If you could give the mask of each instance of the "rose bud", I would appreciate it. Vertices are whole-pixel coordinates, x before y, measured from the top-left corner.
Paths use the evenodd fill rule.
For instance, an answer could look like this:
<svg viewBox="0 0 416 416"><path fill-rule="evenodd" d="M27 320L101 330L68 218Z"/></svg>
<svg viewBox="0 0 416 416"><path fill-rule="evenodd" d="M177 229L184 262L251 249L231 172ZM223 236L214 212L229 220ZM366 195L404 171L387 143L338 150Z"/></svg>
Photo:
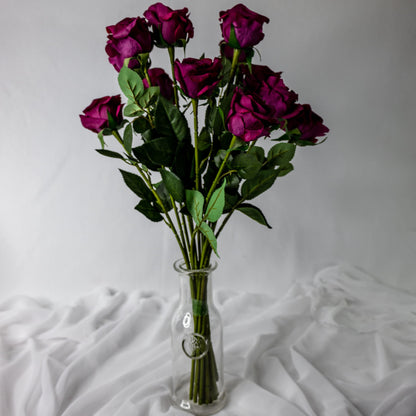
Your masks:
<svg viewBox="0 0 416 416"><path fill-rule="evenodd" d="M228 10L220 12L220 17L222 34L225 42L230 44L233 48L240 49L252 47L258 44L264 37L263 28L263 24L269 22L268 18L252 11L242 4L239 4ZM237 43L236 45L231 35L231 28L234 28L235 39Z"/></svg>
<svg viewBox="0 0 416 416"><path fill-rule="evenodd" d="M315 143L318 141L315 137L320 137L325 135L330 130L323 124L323 120L321 117L311 110L311 107L308 103L303 105L298 105L292 114L287 116L287 123L286 127L288 131L292 130L297 128L300 132L301 136L298 140Z"/></svg>
<svg viewBox="0 0 416 416"><path fill-rule="evenodd" d="M121 98L119 94L115 96L108 96L96 99L94 99L90 105L82 111L84 114L80 115L81 122L84 127L96 133L98 133L105 128L110 127L109 120L109 113L116 125L121 124L123 120Z"/></svg>
<svg viewBox="0 0 416 416"><path fill-rule="evenodd" d="M194 29L192 23L189 19L188 9L184 8L179 10L172 10L171 8L160 3L156 3L149 7L147 11L144 14L145 17L152 26L158 46L184 46L194 34ZM160 39L156 38L159 34Z"/></svg>
<svg viewBox="0 0 416 416"><path fill-rule="evenodd" d="M269 109L262 103L260 99L253 94L253 95L243 93L241 89L237 87L232 98L230 111L227 117L227 127L230 132L244 141L247 142L255 140L260 137L269 135L270 131Z"/></svg>
<svg viewBox="0 0 416 416"><path fill-rule="evenodd" d="M244 84L246 88L246 90L255 92L267 106L270 110L270 116L276 124L281 118L292 111L299 96L294 91L290 90L284 83L281 77L281 72L276 73L266 66L258 65L252 65L251 73L245 68L246 75Z"/></svg>
<svg viewBox="0 0 416 416"><path fill-rule="evenodd" d="M161 68L153 68L148 70L148 73L151 84L151 86L160 86L160 94L167 99L172 101L174 92L173 91L173 83L171 79L167 73ZM143 79L144 88L148 88L149 86L147 79Z"/></svg>
<svg viewBox="0 0 416 416"><path fill-rule="evenodd" d="M135 57L140 54L149 53L152 49L153 45L152 36L149 30L148 24L145 19L139 17L135 18L126 18L114 25L106 27L108 34L108 40L105 49L109 57L109 61L118 72L122 68L125 59ZM136 60L132 60L129 64L130 67L138 66L138 62Z"/></svg>
<svg viewBox="0 0 416 416"><path fill-rule="evenodd" d="M185 95L193 99L200 98L206 98L211 94L220 81L220 73L222 69L222 64L220 58L214 58L214 60L207 58L200 59L190 58L186 58L181 62L177 59L174 64L174 68L175 76L181 87Z"/></svg>

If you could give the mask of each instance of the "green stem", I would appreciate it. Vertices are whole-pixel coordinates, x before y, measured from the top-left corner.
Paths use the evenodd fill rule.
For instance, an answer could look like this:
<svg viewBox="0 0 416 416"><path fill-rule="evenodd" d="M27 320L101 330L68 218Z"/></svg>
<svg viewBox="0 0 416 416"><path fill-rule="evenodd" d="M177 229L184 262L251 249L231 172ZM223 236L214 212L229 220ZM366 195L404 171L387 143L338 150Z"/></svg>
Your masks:
<svg viewBox="0 0 416 416"><path fill-rule="evenodd" d="M172 78L174 82L174 101L176 106L180 105L179 104L178 94L177 85L174 68L175 54L175 50L173 46L169 46L168 49L171 67Z"/></svg>
<svg viewBox="0 0 416 416"><path fill-rule="evenodd" d="M148 83L149 88L150 87L152 86L150 78L148 72L147 68L145 65L144 70L145 77Z"/></svg>
<svg viewBox="0 0 416 416"><path fill-rule="evenodd" d="M182 226L184 231L186 247L189 254L190 251L190 247L189 232L186 222L185 216L182 212L181 214Z"/></svg>
<svg viewBox="0 0 416 416"><path fill-rule="evenodd" d="M183 246L175 226L168 212L164 206L162 201L157 193L148 177L137 163L134 164L140 175L145 182L149 189L155 197L156 201L162 210L166 217L167 224L172 231L179 246L181 250L184 260L187 256L186 251L184 246ZM125 150L123 141L117 130L113 130L112 133L113 135L122 146Z"/></svg>
<svg viewBox="0 0 416 416"><path fill-rule="evenodd" d="M226 154L223 161L222 162L215 178L207 195L206 200L207 201L209 201L212 194L215 190L221 176L223 170L229 157L232 150L237 139L237 138L234 134L233 136Z"/></svg>
<svg viewBox="0 0 416 416"><path fill-rule="evenodd" d="M231 68L230 79L230 83L233 83L236 70L237 66L238 66L238 62L241 51L240 49L234 49L233 54L232 64Z"/></svg>
<svg viewBox="0 0 416 416"><path fill-rule="evenodd" d="M200 179L199 166L199 162L198 141L198 100L196 99L192 99L193 114L194 124L194 138L195 144L194 142L195 147L194 151L195 157L195 187L198 192L199 188Z"/></svg>
<svg viewBox="0 0 416 416"><path fill-rule="evenodd" d="M179 229L182 245L185 248L184 253L185 254L184 258L187 268L190 268L190 264L188 254L186 248L186 242L184 232L181 221L180 222L179 214L177 208L176 203L171 195L170 194L171 203L173 207L175 215Z"/></svg>
<svg viewBox="0 0 416 416"><path fill-rule="evenodd" d="M230 79L227 86L224 96L226 96L228 93L231 86L232 85L233 85L235 73L238 66L239 54L240 56L241 50L239 49L234 49L233 54L232 64L230 74Z"/></svg>

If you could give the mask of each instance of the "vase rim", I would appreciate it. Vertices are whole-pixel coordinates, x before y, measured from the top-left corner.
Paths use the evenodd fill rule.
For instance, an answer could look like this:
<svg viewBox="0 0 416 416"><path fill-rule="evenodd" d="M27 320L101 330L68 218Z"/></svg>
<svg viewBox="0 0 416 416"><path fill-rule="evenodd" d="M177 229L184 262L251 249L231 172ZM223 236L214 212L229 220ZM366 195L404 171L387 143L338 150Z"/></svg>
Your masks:
<svg viewBox="0 0 416 416"><path fill-rule="evenodd" d="M186 266L185 262L183 259L179 259L174 262L173 266L175 270L179 273L183 274L192 273L209 273L215 270L216 269L218 264L215 260L211 261L210 265L208 267L199 269L187 269Z"/></svg>

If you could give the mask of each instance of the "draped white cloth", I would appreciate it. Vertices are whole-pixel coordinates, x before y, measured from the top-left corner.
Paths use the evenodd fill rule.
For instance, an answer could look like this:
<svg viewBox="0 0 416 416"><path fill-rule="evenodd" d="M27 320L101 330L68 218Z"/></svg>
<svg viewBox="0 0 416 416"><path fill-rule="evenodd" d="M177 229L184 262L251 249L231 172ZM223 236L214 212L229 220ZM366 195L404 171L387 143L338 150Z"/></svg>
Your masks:
<svg viewBox="0 0 416 416"><path fill-rule="evenodd" d="M416 297L378 283L375 279L356 269L338 266L322 270L311 283L296 283L283 299L257 294L217 292L216 301L224 320L225 370L227 403L220 416L282 415L287 416L416 416ZM176 302L153 293L136 292L129 294L110 289L97 289L69 306L22 296L12 298L0 303L0 416L131 416L182 415L187 413L171 407L169 399L170 349L169 323Z"/></svg>

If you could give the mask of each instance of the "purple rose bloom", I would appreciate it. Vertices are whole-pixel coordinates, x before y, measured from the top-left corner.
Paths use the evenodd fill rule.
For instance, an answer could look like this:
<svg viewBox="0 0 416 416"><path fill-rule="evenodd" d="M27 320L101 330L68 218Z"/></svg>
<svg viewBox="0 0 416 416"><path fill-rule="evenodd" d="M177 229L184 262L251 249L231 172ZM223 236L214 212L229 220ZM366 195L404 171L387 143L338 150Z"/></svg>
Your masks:
<svg viewBox="0 0 416 416"><path fill-rule="evenodd" d="M108 115L109 113L116 123L120 125L123 120L121 98L119 94L115 96L108 96L96 99L94 99L90 105L82 111L84 114L80 115L81 122L84 127L98 134L102 129L109 127L109 119Z"/></svg>
<svg viewBox="0 0 416 416"><path fill-rule="evenodd" d="M269 22L268 18L252 11L242 4L239 4L226 11L221 11L220 14L221 28L223 37L226 43L230 42L231 27L234 26L235 35L238 45L231 45L232 47L239 48L247 48L252 47L259 43L264 38L264 34L262 30L263 24Z"/></svg>
<svg viewBox="0 0 416 416"><path fill-rule="evenodd" d="M174 64L174 68L175 76L185 94L186 95L191 98L205 98L211 94L220 81L220 73L222 69L222 64L220 58L214 58L214 60L207 58L200 59L190 58L186 58L181 62L177 59Z"/></svg>
<svg viewBox="0 0 416 416"><path fill-rule="evenodd" d="M293 113L287 116L287 130L299 129L301 135L300 140L302 140L314 143L318 141L316 137L324 136L329 130L323 123L323 119L318 115L312 111L309 104L305 104L297 106Z"/></svg>
<svg viewBox="0 0 416 416"><path fill-rule="evenodd" d="M270 115L274 122L278 123L281 118L292 111L299 96L295 92L290 90L284 83L281 77L281 72L276 73L266 66L258 65L252 65L252 72L246 71L245 85L248 90L256 93L269 108L271 112Z"/></svg>
<svg viewBox="0 0 416 416"><path fill-rule="evenodd" d="M148 24L145 19L139 17L135 18L126 18L114 25L106 27L108 34L108 40L105 49L109 57L109 61L115 68L118 72L122 68L125 59L135 57L140 54L151 52L153 45L152 36L149 30ZM132 60L130 67L137 66L137 61Z"/></svg>
<svg viewBox="0 0 416 416"><path fill-rule="evenodd" d="M173 83L171 79L167 73L161 68L153 68L148 70L148 73L150 80L152 86L159 86L161 95L169 100L173 101ZM144 88L148 88L149 86L147 79L143 79Z"/></svg>
<svg viewBox="0 0 416 416"><path fill-rule="evenodd" d="M270 128L269 109L263 104L259 98L253 95L243 93L241 89L237 87L232 98L230 111L227 117L227 127L230 132L244 141L249 142L257 139L262 136L268 136L270 132Z"/></svg>
<svg viewBox="0 0 416 416"><path fill-rule="evenodd" d="M172 10L171 8L160 3L156 3L151 6L148 9L144 14L145 17L152 26L155 34L159 33L162 39L166 44L171 46L178 45L183 46L194 34L194 29L192 23L189 19L188 9L184 8L179 10Z"/></svg>

